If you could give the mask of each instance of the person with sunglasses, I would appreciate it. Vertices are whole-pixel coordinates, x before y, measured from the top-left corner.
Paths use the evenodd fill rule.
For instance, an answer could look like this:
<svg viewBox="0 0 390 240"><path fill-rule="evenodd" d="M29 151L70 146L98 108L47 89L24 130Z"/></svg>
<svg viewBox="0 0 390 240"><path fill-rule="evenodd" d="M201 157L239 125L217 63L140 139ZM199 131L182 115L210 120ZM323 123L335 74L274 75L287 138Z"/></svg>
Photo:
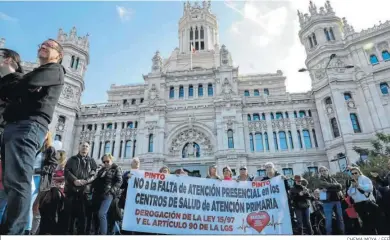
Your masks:
<svg viewBox="0 0 390 240"><path fill-rule="evenodd" d="M93 183L93 201L95 206L97 206L98 214L97 214L100 230L100 235L107 235L108 231L108 225L107 216L110 209L111 204L114 199L119 197L121 193L120 188L122 184L122 170L118 165L114 163L114 157L109 153L105 153L102 158L103 166L98 172L96 178Z"/></svg>
<svg viewBox="0 0 390 240"><path fill-rule="evenodd" d="M351 196L354 201L354 205L355 209L359 216L363 224L363 233L368 235L377 234L378 227L381 225L377 220L379 216L378 215L378 206L375 202L375 199L373 193L373 185L371 180L367 177L363 175L359 168L355 167L351 167L350 170L352 177L352 182L347 192L349 196Z"/></svg>
<svg viewBox="0 0 390 240"><path fill-rule="evenodd" d="M8 196L8 208L6 224L8 234L13 235L22 235L28 220L31 197L31 181L34 170L34 162L36 154L41 147L48 131L48 127L52 120L54 110L57 104L64 85L64 80L65 70L61 63L63 56L63 50L61 45L53 39L49 39L39 45L38 55L40 66L27 74L17 83L9 93L14 98L18 99L18 101L12 101L7 105L3 115L6 124L4 128L2 147L1 153L5 163L4 180L4 187Z"/></svg>

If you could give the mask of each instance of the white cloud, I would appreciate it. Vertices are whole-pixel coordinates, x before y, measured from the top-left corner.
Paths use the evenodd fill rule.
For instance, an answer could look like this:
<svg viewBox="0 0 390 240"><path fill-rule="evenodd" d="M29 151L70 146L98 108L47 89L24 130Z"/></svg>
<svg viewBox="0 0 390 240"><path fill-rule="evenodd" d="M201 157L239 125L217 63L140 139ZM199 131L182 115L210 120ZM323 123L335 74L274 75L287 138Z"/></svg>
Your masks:
<svg viewBox="0 0 390 240"><path fill-rule="evenodd" d="M298 73L299 68L305 67L305 61L306 57L304 48L301 44L298 35L300 29L297 14L297 9L304 13L308 13L308 1L304 0L285 1L257 0L245 1L242 6L226 3L226 6L241 15L240 19L232 24L229 30L227 39L221 39L231 52L234 62L240 66L240 73L254 73L275 72L279 69L283 71L287 79L286 83L288 91L295 92L308 91L311 87L311 81L307 73ZM347 18L349 24L353 25L356 31L372 27L380 21L384 22L390 19L386 5L389 0L379 0L363 1L345 0L341 1L331 0L331 4L337 16ZM316 5L318 9L323 6L326 0L312 0Z"/></svg>
<svg viewBox="0 0 390 240"><path fill-rule="evenodd" d="M2 12L0 12L0 20L15 22L19 21L17 20L19 19L10 16Z"/></svg>
<svg viewBox="0 0 390 240"><path fill-rule="evenodd" d="M122 21L126 21L130 20L131 17L133 13L133 10L129 8L126 8L122 6L116 6L116 10L119 16Z"/></svg>

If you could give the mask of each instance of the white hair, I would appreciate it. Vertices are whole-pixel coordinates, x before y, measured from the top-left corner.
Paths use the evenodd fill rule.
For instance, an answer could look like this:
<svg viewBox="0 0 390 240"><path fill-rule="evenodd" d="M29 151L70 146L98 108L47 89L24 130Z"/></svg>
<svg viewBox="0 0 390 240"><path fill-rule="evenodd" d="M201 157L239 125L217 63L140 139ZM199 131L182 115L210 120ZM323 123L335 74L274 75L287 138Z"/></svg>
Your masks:
<svg viewBox="0 0 390 240"><path fill-rule="evenodd" d="M264 166L267 167L265 166L270 166L274 169L275 169L275 165L271 162L267 162L267 164L266 162Z"/></svg>

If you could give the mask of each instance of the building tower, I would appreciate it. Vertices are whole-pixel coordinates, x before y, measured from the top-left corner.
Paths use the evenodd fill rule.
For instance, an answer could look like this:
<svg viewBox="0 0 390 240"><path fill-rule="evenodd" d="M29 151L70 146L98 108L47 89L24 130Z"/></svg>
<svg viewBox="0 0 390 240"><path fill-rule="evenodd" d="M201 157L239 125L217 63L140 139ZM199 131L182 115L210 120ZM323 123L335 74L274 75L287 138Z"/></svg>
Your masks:
<svg viewBox="0 0 390 240"><path fill-rule="evenodd" d="M181 53L191 53L191 45L198 51L207 51L215 49L215 45L219 44L218 24L217 19L215 15L211 13L211 1L203 1L201 6L198 1L191 5L190 1L186 1L188 2L184 2L183 15L179 22L179 29L178 33L179 37L179 48Z"/></svg>
<svg viewBox="0 0 390 240"><path fill-rule="evenodd" d="M60 42L64 49L64 56L61 64L66 68L65 84L53 117L53 120L49 128L55 137L56 140L60 140L63 144L63 149L69 154L73 154L72 150L77 152L78 148L76 147L79 143L77 139L74 139L75 133L74 127L78 117L78 112L81 105L81 95L84 90L84 78L89 62L89 44L88 35L81 37L77 36L77 31L75 27L73 27L69 34L64 33L62 29L59 29L57 40Z"/></svg>
<svg viewBox="0 0 390 240"><path fill-rule="evenodd" d="M346 48L345 39L353 32L353 28L336 15L329 1L326 1L324 7L317 9L316 5L310 2L309 7L309 13L303 14L298 11L298 15L301 28L299 34L300 39L305 48L307 57L305 62L312 81L312 89L316 104L321 125L322 133L324 139L326 152L332 172L342 171L346 164L356 162L360 157L353 149L357 142L363 146L370 140L364 132L374 132L372 122L369 118L365 119L359 116L370 116L369 109L365 101L363 92L359 84L354 80L355 72L359 65L350 54L350 50Z"/></svg>

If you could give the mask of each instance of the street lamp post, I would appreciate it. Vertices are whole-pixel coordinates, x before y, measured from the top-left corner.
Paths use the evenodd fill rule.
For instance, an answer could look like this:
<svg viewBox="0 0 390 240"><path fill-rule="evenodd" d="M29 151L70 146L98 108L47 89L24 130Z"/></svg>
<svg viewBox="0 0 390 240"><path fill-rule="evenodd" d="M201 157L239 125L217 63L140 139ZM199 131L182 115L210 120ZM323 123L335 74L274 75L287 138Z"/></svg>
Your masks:
<svg viewBox="0 0 390 240"><path fill-rule="evenodd" d="M341 67L333 67L329 68L329 66L331 62L336 56L336 54L331 54L327 63L327 64L324 69L327 80L330 90L333 104L335 101L334 92L332 91L332 87L330 79L328 73L328 69L332 69L339 68L347 69L354 68L354 66L352 65L348 65ZM338 161L338 164L341 172L345 170L340 168L342 168L340 164L340 159L345 159L348 166L349 160L347 156L347 148L345 144L344 137L341 126L338 114L337 109L334 110L336 118L336 119L340 133L342 138L344 150L345 152L344 157L338 157L332 160L331 161L331 162ZM317 69L310 69L302 68L297 71L299 72L305 72L311 70L319 70Z"/></svg>

